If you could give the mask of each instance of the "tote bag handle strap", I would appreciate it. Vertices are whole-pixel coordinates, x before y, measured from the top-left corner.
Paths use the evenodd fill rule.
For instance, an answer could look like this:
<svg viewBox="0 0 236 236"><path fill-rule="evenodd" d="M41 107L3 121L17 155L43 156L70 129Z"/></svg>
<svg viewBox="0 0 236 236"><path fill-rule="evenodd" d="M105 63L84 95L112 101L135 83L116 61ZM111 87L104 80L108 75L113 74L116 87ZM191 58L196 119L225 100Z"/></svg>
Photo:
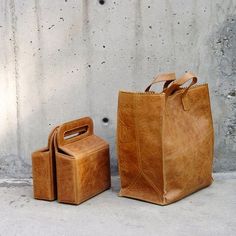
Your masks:
<svg viewBox="0 0 236 236"><path fill-rule="evenodd" d="M181 96L182 103L183 107L184 110L187 111L189 110L191 106L190 105L187 96L186 96L188 91L190 88L192 86L197 83L197 77L192 73L191 72L187 72L179 79L173 82L170 87L169 87L164 91L166 95L166 98L180 88L180 86L191 80L192 80L188 87L184 89L184 91Z"/></svg>
<svg viewBox="0 0 236 236"><path fill-rule="evenodd" d="M145 89L145 92L148 92L153 84L161 82L165 82L163 88L164 91L172 81L173 82L176 78L176 77L175 73L164 73L166 74L161 74L156 76L149 86Z"/></svg>
<svg viewBox="0 0 236 236"><path fill-rule="evenodd" d="M197 83L197 79L196 74L195 76L192 72L188 72L186 73L181 77L173 82L164 92L165 92L167 96L171 95L174 91L178 90L180 87L181 86L187 82L191 80L193 81L190 84L185 90L182 96L185 96L188 91L190 88L192 86Z"/></svg>

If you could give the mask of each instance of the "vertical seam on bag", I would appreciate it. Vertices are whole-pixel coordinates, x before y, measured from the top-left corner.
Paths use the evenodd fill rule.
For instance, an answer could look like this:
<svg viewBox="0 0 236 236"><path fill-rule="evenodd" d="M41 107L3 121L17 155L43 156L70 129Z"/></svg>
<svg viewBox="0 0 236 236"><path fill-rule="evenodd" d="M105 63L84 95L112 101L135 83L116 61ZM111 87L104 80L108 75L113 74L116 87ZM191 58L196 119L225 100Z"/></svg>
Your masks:
<svg viewBox="0 0 236 236"><path fill-rule="evenodd" d="M75 173L74 177L75 185L75 202L77 203L79 200L78 192L80 191L78 191L79 185L78 187L79 182L78 179L78 175L77 160L79 159L75 159L74 162L75 162L74 169Z"/></svg>
<svg viewBox="0 0 236 236"><path fill-rule="evenodd" d="M210 114L210 118L212 133L213 133L212 136L212 156L211 159L213 164L214 158L214 142L215 142L214 138L215 140L214 133L213 119L212 115L211 104L209 91L208 84L206 84L207 93L208 103L207 101L208 105L208 109L209 108L208 110L211 112L209 112ZM212 167L213 169L213 165L212 163Z"/></svg>
<svg viewBox="0 0 236 236"><path fill-rule="evenodd" d="M166 112L166 99L164 99L166 98L162 99L161 104L162 102L161 118L162 116L161 123L161 154L162 168L163 184L163 192L162 199L165 204L166 202L166 181L165 176L166 178L165 169L164 152L163 143L163 139L164 129L165 121L164 123Z"/></svg>
<svg viewBox="0 0 236 236"><path fill-rule="evenodd" d="M138 167L140 168L138 168L141 174L142 172L141 167L140 152L140 148L138 140L139 140L138 136L139 132L138 134L137 123L136 113L137 107L137 97L135 93L134 99L135 97L134 102L134 110L135 112L134 116L134 120L135 126L134 124L135 130L135 141L137 153Z"/></svg>
<svg viewBox="0 0 236 236"><path fill-rule="evenodd" d="M118 132L120 132L120 126L119 121L120 123L119 114L120 107L119 104L120 94L119 92L118 99L118 103L117 116L117 120L116 135L116 146L115 144L117 153L118 161L118 172L121 177L120 170L120 157L119 159L120 154L119 147L118 148L119 144L118 145L119 141L119 139L118 141L119 137ZM121 184L121 188L122 190L122 186Z"/></svg>
<svg viewBox="0 0 236 236"><path fill-rule="evenodd" d="M204 139L201 140L201 142L204 142L207 137L210 136L211 136L212 142L212 148L211 165L211 178L212 182L214 180L212 174L213 169L214 155L214 131L213 120L211 106L209 90L208 84L204 84L203 86L202 84L203 88L206 88L207 98L207 104L209 115L211 126L211 131L208 132L208 136L207 134Z"/></svg>

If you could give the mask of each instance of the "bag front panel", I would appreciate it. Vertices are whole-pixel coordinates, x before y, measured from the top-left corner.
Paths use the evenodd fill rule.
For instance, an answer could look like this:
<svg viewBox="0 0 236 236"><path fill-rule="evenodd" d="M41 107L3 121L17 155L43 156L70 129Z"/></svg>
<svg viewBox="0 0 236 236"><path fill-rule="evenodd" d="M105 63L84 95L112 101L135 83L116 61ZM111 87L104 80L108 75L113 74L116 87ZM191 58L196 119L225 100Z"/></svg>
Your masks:
<svg viewBox="0 0 236 236"><path fill-rule="evenodd" d="M163 152L165 180L165 189L166 193L165 198L166 203L169 203L178 200L187 195L211 184L212 180L213 145L213 128L210 105L209 94L207 85L200 85L189 90L186 96L189 108L187 111L183 109L182 95L183 91L179 91L168 98L166 104L163 141Z"/></svg>

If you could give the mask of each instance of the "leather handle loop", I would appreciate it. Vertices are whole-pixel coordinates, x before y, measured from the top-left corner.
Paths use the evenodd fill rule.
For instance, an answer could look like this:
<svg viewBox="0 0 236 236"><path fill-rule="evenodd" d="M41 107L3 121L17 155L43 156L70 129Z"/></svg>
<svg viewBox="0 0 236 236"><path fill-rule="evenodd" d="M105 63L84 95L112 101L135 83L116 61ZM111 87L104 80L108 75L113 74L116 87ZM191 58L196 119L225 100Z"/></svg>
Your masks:
<svg viewBox="0 0 236 236"><path fill-rule="evenodd" d="M184 84L188 81L192 79L192 83L194 84L190 84L190 87L197 82L197 79L196 74L195 76L192 72L188 72L186 73L180 78L174 81L173 83L176 84L180 85L180 86Z"/></svg>
<svg viewBox="0 0 236 236"><path fill-rule="evenodd" d="M194 74L189 72L190 73L186 73L185 76L185 78L189 77L188 78L186 82L192 79L192 81L188 87L187 87L182 95L183 96L185 96L190 88L192 86L197 83L197 78Z"/></svg>
<svg viewBox="0 0 236 236"><path fill-rule="evenodd" d="M181 86L187 82L191 80L193 81L190 84L185 90L182 96L185 96L190 87L197 83L197 78L192 72L188 72L186 73L180 78L174 81L169 88L166 89L165 92L167 96L171 95L174 91L178 90L180 87Z"/></svg>
<svg viewBox="0 0 236 236"><path fill-rule="evenodd" d="M183 109L186 111L190 109L189 98L188 100L187 95L186 97L188 91L191 87L192 86L197 83L197 78L193 73L189 72L186 72L182 77L177 80L174 81L171 86L164 91L166 95L166 98L180 88L180 86L191 80L192 80L188 87L184 89L184 91L181 96L182 106L183 104Z"/></svg>
<svg viewBox="0 0 236 236"><path fill-rule="evenodd" d="M91 118L89 117L85 117L83 118L65 123L61 125L58 129L57 136L57 143L59 147L76 141L86 137L93 134L93 122ZM73 136L67 139L65 139L65 134L68 134L69 136L74 133L78 133L78 135L77 135L73 137ZM79 133L80 131L78 130L83 128L87 128L81 134Z"/></svg>
<svg viewBox="0 0 236 236"><path fill-rule="evenodd" d="M156 76L152 82L145 90L145 92L148 92L153 84L161 82L165 82L163 88L164 91L172 81L173 82L176 78L176 77L175 73L164 73L166 74L161 74Z"/></svg>

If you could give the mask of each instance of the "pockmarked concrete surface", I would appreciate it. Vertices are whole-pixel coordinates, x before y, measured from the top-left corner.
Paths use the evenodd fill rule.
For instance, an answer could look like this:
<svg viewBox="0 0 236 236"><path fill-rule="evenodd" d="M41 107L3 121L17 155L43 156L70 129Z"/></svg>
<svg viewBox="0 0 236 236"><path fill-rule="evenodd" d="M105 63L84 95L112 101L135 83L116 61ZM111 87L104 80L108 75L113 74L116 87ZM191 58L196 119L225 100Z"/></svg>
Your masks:
<svg viewBox="0 0 236 236"><path fill-rule="evenodd" d="M158 235L203 236L207 235L212 236L234 236L236 233L236 173L230 173L228 174L219 174L215 175L215 181L213 185L194 194L178 202L164 207L140 201L118 197L117 193L119 189L119 181L118 177L112 177L112 188L78 206L57 203L57 201L51 202L36 200L32 199L32 191L31 180L0 180L0 235L4 236L13 235L53 235L57 236L78 235L147 235Z"/></svg>

